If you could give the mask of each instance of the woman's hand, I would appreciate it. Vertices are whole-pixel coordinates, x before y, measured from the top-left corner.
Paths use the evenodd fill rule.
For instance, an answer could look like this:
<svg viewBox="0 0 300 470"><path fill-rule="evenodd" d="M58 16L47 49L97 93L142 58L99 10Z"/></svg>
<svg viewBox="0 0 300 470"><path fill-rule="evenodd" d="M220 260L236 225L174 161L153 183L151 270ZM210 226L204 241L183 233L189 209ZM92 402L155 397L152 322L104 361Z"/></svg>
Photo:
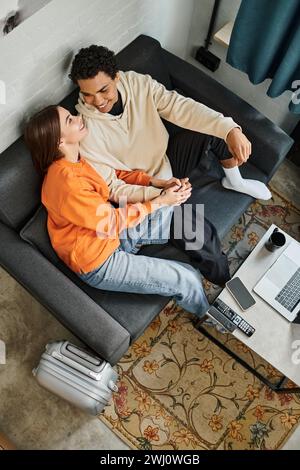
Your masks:
<svg viewBox="0 0 300 470"><path fill-rule="evenodd" d="M179 179L180 183L180 189L186 189L191 188L191 183L189 182L189 178L187 177L185 178L183 178ZM165 189L168 187L169 187L168 185Z"/></svg>
<svg viewBox="0 0 300 470"><path fill-rule="evenodd" d="M161 195L153 199L152 202L160 205L167 206L178 206L185 202L190 197L192 188L189 182L188 186L184 186L180 187L179 185L174 185L166 189L164 189Z"/></svg>

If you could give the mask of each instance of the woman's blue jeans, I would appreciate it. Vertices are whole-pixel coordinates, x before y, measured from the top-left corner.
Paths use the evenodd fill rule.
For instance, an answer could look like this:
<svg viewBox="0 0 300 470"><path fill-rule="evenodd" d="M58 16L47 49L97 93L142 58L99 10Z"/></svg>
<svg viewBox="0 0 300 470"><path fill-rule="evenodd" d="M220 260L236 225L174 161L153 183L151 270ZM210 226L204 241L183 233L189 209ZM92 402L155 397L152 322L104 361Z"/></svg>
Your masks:
<svg viewBox="0 0 300 470"><path fill-rule="evenodd" d="M136 254L143 245L167 243L169 237L170 225L173 211L170 207L165 207L154 212L146 217L137 227L124 230L120 235L120 246L103 264L91 272L78 275L81 279L92 287L104 290L145 294L156 294L174 298L179 306L201 318L205 314L209 307L202 285L202 277L199 271L187 264L182 262L149 257Z"/></svg>

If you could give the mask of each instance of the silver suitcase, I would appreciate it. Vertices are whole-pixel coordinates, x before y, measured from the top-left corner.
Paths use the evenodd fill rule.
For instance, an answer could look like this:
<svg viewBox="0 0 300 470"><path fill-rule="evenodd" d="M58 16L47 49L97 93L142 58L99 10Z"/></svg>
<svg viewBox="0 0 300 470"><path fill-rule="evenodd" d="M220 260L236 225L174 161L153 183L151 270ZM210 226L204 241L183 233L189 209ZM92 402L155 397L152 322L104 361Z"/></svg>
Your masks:
<svg viewBox="0 0 300 470"><path fill-rule="evenodd" d="M118 390L116 383L118 376L109 363L102 359L89 353L89 352L67 341L60 341L48 343L37 367L32 371L39 384L50 391L85 411L93 415L98 415L109 402L113 391L117 392Z"/></svg>

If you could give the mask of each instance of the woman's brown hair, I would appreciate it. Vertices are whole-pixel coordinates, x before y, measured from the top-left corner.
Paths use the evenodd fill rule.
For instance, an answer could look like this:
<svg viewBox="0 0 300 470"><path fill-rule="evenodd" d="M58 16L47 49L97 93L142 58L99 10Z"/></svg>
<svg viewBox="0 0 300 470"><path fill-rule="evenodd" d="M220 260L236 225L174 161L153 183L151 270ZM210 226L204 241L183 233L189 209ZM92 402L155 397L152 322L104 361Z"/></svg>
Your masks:
<svg viewBox="0 0 300 470"><path fill-rule="evenodd" d="M59 150L59 145L61 137L59 114L58 111L57 106L51 105L40 111L31 117L26 126L24 134L25 142L30 151L34 165L40 175L44 176L52 162L59 159L63 156Z"/></svg>

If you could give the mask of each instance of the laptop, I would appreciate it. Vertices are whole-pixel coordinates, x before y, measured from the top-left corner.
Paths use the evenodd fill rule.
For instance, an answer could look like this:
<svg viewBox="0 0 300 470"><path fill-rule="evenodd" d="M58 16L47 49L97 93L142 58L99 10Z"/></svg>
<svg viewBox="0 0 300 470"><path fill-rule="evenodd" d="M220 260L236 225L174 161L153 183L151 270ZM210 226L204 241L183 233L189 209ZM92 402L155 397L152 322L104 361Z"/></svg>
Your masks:
<svg viewBox="0 0 300 470"><path fill-rule="evenodd" d="M253 290L277 311L291 322L300 322L300 315L298 316L300 309L300 244L292 241L256 285Z"/></svg>

